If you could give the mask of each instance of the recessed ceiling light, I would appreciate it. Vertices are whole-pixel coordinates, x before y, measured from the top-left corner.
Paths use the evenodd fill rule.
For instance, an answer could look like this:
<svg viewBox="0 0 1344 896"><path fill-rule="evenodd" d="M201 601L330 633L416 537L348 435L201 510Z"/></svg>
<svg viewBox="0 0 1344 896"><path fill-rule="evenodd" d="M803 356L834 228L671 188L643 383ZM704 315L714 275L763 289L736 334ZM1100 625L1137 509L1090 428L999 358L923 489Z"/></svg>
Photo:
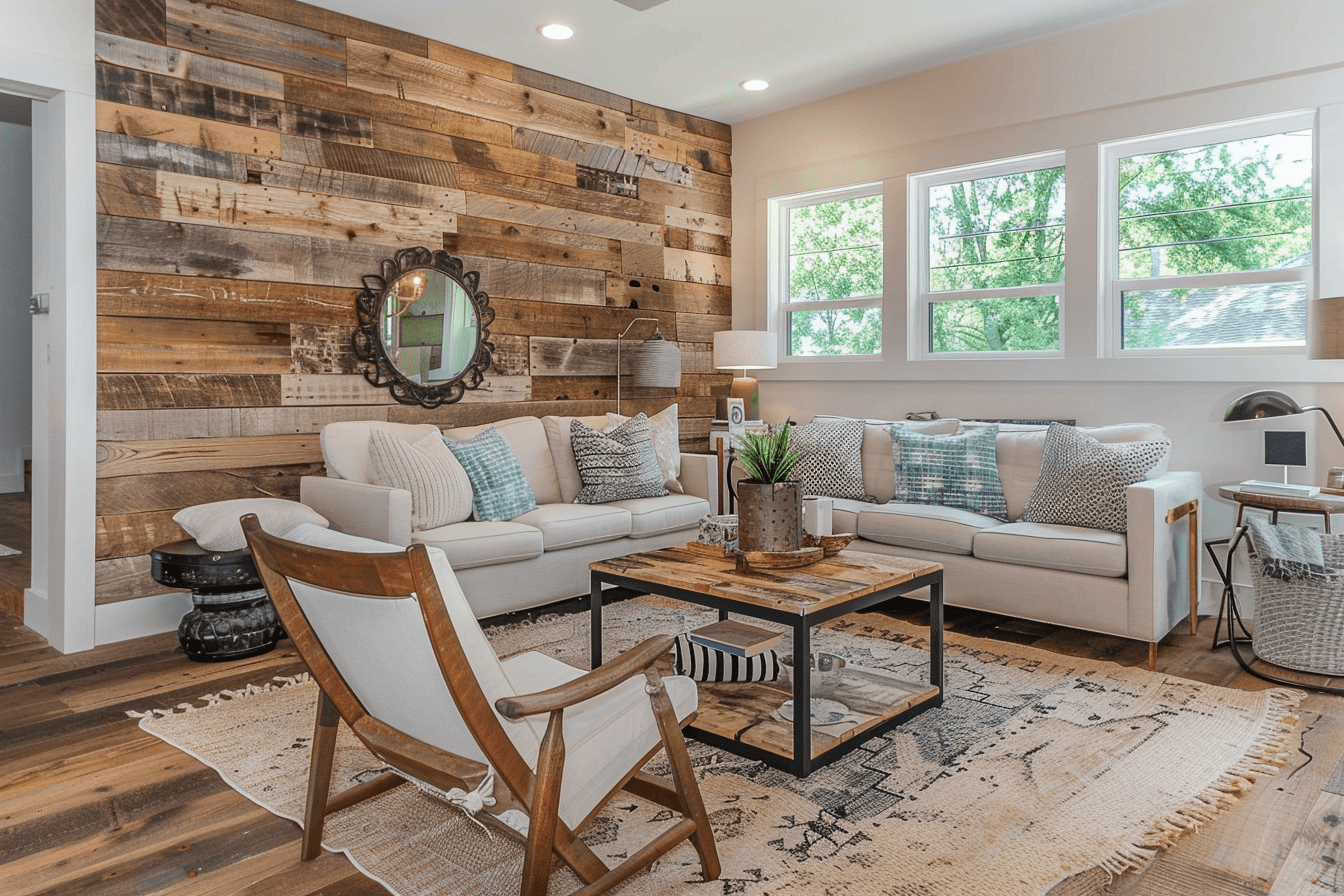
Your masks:
<svg viewBox="0 0 1344 896"><path fill-rule="evenodd" d="M760 91L769 88L769 83L762 79L750 79L745 81L741 82L740 87L745 90L750 91Z"/></svg>
<svg viewBox="0 0 1344 896"><path fill-rule="evenodd" d="M556 40L566 40L573 36L574 32L573 28L567 25L560 23L549 23L541 26L537 29L540 34L549 39Z"/></svg>

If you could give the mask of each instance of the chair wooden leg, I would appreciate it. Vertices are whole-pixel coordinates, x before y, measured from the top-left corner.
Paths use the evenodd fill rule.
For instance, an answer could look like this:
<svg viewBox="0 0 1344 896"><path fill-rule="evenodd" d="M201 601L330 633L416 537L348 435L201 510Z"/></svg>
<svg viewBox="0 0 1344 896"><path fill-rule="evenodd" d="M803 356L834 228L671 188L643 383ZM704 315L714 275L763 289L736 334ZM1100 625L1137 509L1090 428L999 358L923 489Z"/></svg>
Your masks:
<svg viewBox="0 0 1344 896"><path fill-rule="evenodd" d="M320 692L316 715L310 764L309 781L305 810L301 848L301 860L308 861L317 857L321 851L321 840L329 793L334 753L340 714L325 692Z"/></svg>
<svg viewBox="0 0 1344 896"><path fill-rule="evenodd" d="M522 876L521 896L545 896L548 888L558 815L560 791L565 755L563 736L563 709L551 713L541 745L530 802L529 831Z"/></svg>
<svg viewBox="0 0 1344 896"><path fill-rule="evenodd" d="M700 858L703 881L717 880L721 870L714 836L693 769L691 765L682 730L676 719L675 711L658 672L646 669L647 688L668 760L677 796L681 802L684 815L695 823L695 830L690 839Z"/></svg>

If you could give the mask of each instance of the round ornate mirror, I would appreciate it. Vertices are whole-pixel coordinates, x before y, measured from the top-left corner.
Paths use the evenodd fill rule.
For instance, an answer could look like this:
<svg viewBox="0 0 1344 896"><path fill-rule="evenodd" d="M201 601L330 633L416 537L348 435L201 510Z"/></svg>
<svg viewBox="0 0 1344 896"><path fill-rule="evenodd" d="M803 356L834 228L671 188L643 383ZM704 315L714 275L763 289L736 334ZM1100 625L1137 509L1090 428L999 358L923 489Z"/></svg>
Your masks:
<svg viewBox="0 0 1344 896"><path fill-rule="evenodd" d="M364 288L356 301L359 324L352 341L357 359L368 363L363 375L374 386L388 386L396 401L430 408L460 400L466 389L478 388L490 363L494 346L489 341L489 326L495 317L486 294L479 290L479 272L463 272L462 260L442 251L420 247L398 251L393 258L383 261L381 274L364 276Z"/></svg>

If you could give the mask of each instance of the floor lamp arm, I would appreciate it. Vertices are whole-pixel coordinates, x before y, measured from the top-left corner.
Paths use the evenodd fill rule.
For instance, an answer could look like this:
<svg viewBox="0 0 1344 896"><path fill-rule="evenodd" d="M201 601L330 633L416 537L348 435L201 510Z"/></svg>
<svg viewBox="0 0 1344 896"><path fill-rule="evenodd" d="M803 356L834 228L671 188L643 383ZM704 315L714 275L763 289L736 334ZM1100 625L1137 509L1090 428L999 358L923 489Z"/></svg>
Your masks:
<svg viewBox="0 0 1344 896"><path fill-rule="evenodd" d="M1320 406L1310 406L1302 408L1304 411L1313 410L1321 412L1325 417L1331 426L1334 433L1343 447L1344 445L1344 436L1328 410Z"/></svg>

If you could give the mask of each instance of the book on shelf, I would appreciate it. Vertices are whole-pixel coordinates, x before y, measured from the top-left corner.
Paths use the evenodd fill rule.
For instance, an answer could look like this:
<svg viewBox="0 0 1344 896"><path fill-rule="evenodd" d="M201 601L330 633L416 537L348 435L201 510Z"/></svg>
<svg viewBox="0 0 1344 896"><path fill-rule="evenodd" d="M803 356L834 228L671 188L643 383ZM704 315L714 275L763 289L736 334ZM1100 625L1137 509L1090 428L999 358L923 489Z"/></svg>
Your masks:
<svg viewBox="0 0 1344 896"><path fill-rule="evenodd" d="M737 656L750 657L764 652L782 643L784 633L771 631L763 628L734 620L724 620L692 630L689 634L690 640L697 644Z"/></svg>
<svg viewBox="0 0 1344 896"><path fill-rule="evenodd" d="M1319 495L1321 490L1319 486L1287 483L1259 480L1247 480L1240 483L1239 488L1246 493L1276 496L1305 498Z"/></svg>

